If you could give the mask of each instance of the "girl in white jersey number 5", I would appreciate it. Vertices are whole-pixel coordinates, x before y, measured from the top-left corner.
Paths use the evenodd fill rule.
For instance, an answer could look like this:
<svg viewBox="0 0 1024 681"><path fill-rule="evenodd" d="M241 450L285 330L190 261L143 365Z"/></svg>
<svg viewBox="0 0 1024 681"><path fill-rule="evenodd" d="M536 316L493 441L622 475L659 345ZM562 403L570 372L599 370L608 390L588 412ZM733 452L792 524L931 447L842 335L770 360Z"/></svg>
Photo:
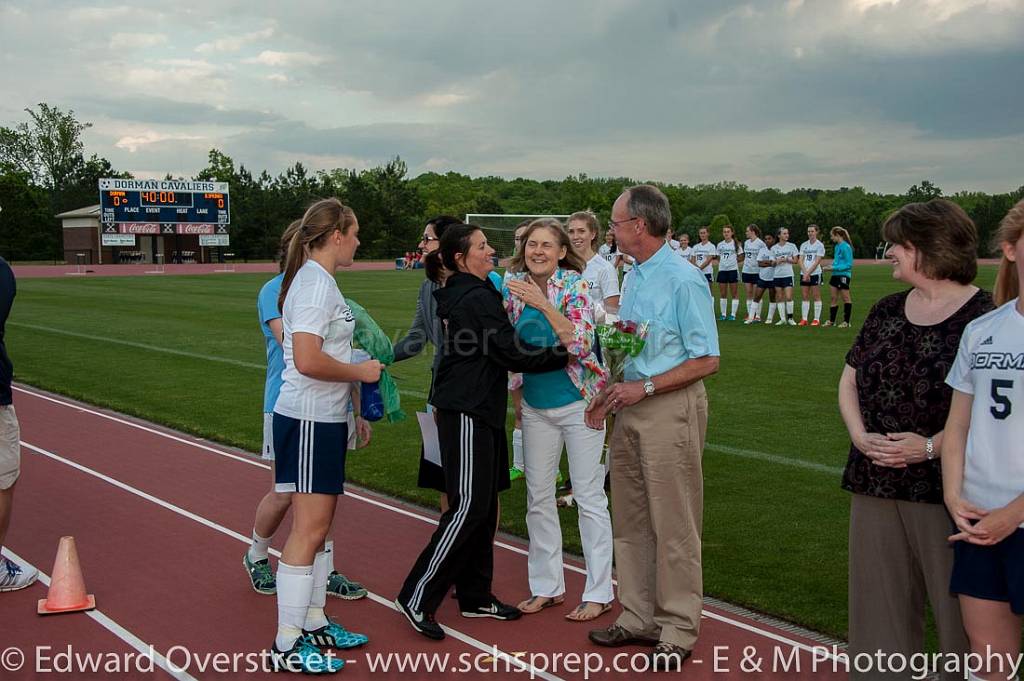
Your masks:
<svg viewBox="0 0 1024 681"><path fill-rule="evenodd" d="M996 237L1003 254L994 296L998 309L969 323L962 337L957 357L946 381L954 390L945 431L945 449L942 459L944 499L959 531L949 538L954 542L954 563L950 591L959 595L964 626L973 651L988 665L977 672L985 678L1008 678L1007 659L1018 660L1021 650L1022 618L1024 611L1024 448L1024 303L1020 297L1019 283L1024 274L1024 201L1018 202L1003 220Z"/></svg>
<svg viewBox="0 0 1024 681"><path fill-rule="evenodd" d="M359 224L353 211L334 198L316 201L304 214L301 225L288 244L286 266L279 299L282 316L285 368L282 374L283 383L274 409L275 491L292 494L293 524L279 563L277 576L278 630L270 655L274 670L318 674L336 672L343 664L340 658L322 656L317 647L352 648L368 642L364 635L351 633L327 618L324 609L331 557L323 549L333 521L337 498L343 491L351 382L379 381L381 364L375 360L351 364L354 317L334 279L335 269L352 264L358 241ZM364 438L369 434L366 423L359 419Z"/></svg>

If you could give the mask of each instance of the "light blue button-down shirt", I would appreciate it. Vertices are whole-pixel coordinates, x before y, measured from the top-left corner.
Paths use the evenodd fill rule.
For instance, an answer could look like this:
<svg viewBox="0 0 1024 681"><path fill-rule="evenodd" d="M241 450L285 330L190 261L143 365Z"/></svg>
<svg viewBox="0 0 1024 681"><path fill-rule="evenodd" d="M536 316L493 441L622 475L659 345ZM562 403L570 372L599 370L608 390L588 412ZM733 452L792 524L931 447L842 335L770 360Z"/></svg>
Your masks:
<svg viewBox="0 0 1024 681"><path fill-rule="evenodd" d="M690 263L682 259L666 244L644 263L635 263L622 300L620 314L621 319L648 324L648 334L645 346L636 358L627 358L624 368L624 380L642 380L664 373L687 360L707 356L720 356L719 343L710 288L704 276Z"/></svg>

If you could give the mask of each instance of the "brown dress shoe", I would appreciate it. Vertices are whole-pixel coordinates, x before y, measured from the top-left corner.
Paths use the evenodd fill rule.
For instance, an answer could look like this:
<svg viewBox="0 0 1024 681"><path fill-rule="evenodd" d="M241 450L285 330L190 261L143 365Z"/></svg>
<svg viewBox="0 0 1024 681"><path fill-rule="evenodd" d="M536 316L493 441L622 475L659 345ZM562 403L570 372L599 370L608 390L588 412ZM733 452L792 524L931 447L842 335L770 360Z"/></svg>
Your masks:
<svg viewBox="0 0 1024 681"><path fill-rule="evenodd" d="M650 668L651 671L680 671L684 662L692 655L692 651L688 650L676 645L666 642L659 642L650 654L651 663Z"/></svg>
<svg viewBox="0 0 1024 681"><path fill-rule="evenodd" d="M639 636L633 634L623 627L617 624L613 624L607 628L601 629L591 630L588 635L589 640L598 645L609 647L618 647L631 645L655 646L659 643L657 639Z"/></svg>

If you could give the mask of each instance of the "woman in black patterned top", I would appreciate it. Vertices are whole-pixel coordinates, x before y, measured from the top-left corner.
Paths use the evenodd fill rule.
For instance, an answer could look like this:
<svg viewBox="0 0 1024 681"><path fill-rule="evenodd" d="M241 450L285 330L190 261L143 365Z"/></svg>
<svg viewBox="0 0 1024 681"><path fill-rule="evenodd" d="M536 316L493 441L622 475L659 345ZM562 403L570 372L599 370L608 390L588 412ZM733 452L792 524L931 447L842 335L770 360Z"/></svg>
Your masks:
<svg viewBox="0 0 1024 681"><path fill-rule="evenodd" d="M972 284L976 274L977 230L961 207L940 198L924 203L909 204L892 214L883 225L883 238L895 244L889 252L894 278L912 286L909 290L883 297L873 308L847 356L839 391L839 406L852 442L841 486L852 494L849 540L849 654L879 652L908 655L924 650L925 602L932 604L942 652L962 654L969 650L956 599L948 593L953 554L946 540L952 525L943 503L941 472L942 434L951 399L951 389L943 382L955 358L960 338L967 323L994 308L990 295Z"/></svg>

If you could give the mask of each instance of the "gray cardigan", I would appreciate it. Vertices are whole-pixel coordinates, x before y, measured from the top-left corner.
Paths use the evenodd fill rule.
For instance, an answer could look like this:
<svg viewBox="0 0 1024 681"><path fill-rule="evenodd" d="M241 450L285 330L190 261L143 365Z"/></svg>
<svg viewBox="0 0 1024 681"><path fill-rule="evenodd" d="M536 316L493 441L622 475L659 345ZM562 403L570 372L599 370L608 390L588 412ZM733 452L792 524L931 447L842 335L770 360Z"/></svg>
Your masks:
<svg viewBox="0 0 1024 681"><path fill-rule="evenodd" d="M443 342L442 335L443 331L441 321L437 314L437 304L433 294L440 286L426 278L421 285L418 296L417 305L411 327L407 334L394 344L394 353L396 362L416 356L423 351L428 340L435 348L435 356L433 362L432 369L435 375L443 353L438 350Z"/></svg>

